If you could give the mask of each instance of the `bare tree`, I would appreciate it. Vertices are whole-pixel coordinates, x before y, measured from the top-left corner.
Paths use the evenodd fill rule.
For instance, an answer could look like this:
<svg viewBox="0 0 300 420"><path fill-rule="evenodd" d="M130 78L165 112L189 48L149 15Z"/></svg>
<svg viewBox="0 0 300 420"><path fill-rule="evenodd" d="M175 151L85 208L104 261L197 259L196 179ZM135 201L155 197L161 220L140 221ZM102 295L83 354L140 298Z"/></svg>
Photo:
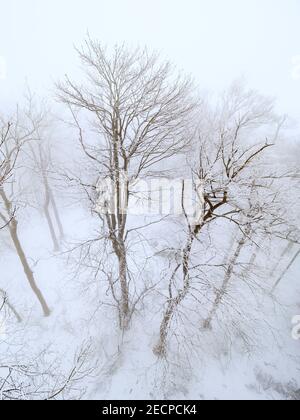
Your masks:
<svg viewBox="0 0 300 420"><path fill-rule="evenodd" d="M32 126L35 130L36 141L28 144L28 151L32 161L32 170L35 175L38 182L38 196L42 190L43 197L40 205L45 216L53 243L55 253L60 247L60 241L64 239L64 230L58 209L51 181L51 176L54 171L53 148L50 141L51 131L50 110L45 105L37 107L34 97L30 91L29 91L26 97L27 101L27 110L26 115Z"/></svg>
<svg viewBox="0 0 300 420"><path fill-rule="evenodd" d="M118 266L118 275L116 280L112 280L110 284L112 294L119 305L121 329L127 329L132 313L133 304L131 300L128 273L128 229L128 202L133 193L131 187L139 177L152 175L163 162L184 151L189 143L192 112L195 106L192 96L192 85L189 79L175 76L169 63L160 64L157 55L138 49L131 51L124 47L116 47L111 55L97 42L89 39L84 48L78 51L81 60L85 67L87 80L84 84L76 84L67 77L65 82L58 85L59 99L70 108L79 136L79 141L85 155L95 168L95 178L86 182L81 179L77 180L85 189L94 209L96 208L95 195L98 178L111 180L114 191L110 200L104 203L105 210L103 215L103 208L98 213L105 226L106 236L116 258ZM79 110L84 111L89 118L90 135L88 137L78 114Z"/></svg>
<svg viewBox="0 0 300 420"><path fill-rule="evenodd" d="M253 190L268 189L269 185L265 185L264 179L269 177L252 169L259 163L261 156L269 150L273 143L267 139L259 144L250 140L265 136L265 131L274 121L276 137L278 134L278 127L273 116L272 103L268 100L259 96L256 92L241 90L240 86L234 85L228 94L224 96L220 107L214 112L208 113L200 130L198 141L199 158L191 165L193 177L197 183L202 185L201 216L198 221L192 223L187 215L183 206L188 231L186 243L183 247L181 260L176 265L169 282L170 294L160 327L160 339L153 352L160 357L165 356L167 351L167 340L171 322L176 312L189 294L192 288L191 275L202 263L196 262L193 254L194 244L201 240L200 236L213 222L222 220L238 226L243 235L237 246L232 260L227 269L222 287L218 291L206 324L210 326L211 320L225 293L232 274L232 270L251 231L251 225L269 216L269 207L263 210L259 207L255 207L255 212L250 212L248 198ZM280 215L273 215L276 220L281 224Z"/></svg>
<svg viewBox="0 0 300 420"><path fill-rule="evenodd" d="M25 274L30 286L42 307L44 315L49 317L50 313L49 308L44 298L42 293L38 287L18 235L18 223L16 217L16 210L13 203L13 199L11 199L8 191L13 191L13 187L16 179L16 174L20 160L20 156L21 152L28 142L35 139L35 128L22 122L19 110L15 118L8 122L3 121L0 130L0 196L2 207L0 213L0 217L9 232L16 251L24 270Z"/></svg>

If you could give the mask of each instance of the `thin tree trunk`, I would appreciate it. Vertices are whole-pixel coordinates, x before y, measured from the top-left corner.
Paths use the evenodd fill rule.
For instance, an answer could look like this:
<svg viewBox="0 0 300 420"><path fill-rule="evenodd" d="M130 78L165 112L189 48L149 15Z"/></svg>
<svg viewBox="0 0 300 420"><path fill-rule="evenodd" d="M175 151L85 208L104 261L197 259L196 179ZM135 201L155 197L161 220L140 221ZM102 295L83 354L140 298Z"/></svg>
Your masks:
<svg viewBox="0 0 300 420"><path fill-rule="evenodd" d="M31 288L36 296L43 310L44 316L46 317L50 316L51 312L44 298L42 293L38 287L35 281L34 275L29 265L25 254L19 239L18 234L18 224L16 218L12 215L11 210L12 206L3 189L1 189L0 193L6 208L7 213L11 219L8 226L11 238L14 244L16 251L21 262L26 276Z"/></svg>
<svg viewBox="0 0 300 420"><path fill-rule="evenodd" d="M242 278L245 275L247 275L249 268L247 267L253 267L257 259L259 251L261 248L263 243L264 242L260 241L259 245L255 245L255 250L253 252L248 265L247 266L243 271L242 274Z"/></svg>
<svg viewBox="0 0 300 420"><path fill-rule="evenodd" d="M60 217L54 196L52 190L49 185L49 191L51 203L53 208L54 214L56 220L60 235L60 239L64 239L65 236L64 231L64 230Z"/></svg>
<svg viewBox="0 0 300 420"><path fill-rule="evenodd" d="M55 252L59 250L59 246L58 239L57 239L54 227L50 213L49 208L49 207L51 200L51 196L50 189L47 178L45 174L43 174L43 178L45 190L45 200L43 208L48 225L51 236L53 243Z"/></svg>
<svg viewBox="0 0 300 420"><path fill-rule="evenodd" d="M47 205L44 206L44 211L47 222L51 236L53 242L54 248L54 252L56 252L59 250L59 246L57 238L55 232L51 217Z"/></svg>
<svg viewBox="0 0 300 420"><path fill-rule="evenodd" d="M232 237L229 247L229 250L224 258L223 262L224 266L226 266L230 260L231 253L234 248L234 246L236 243L237 239L239 235L240 230L237 226L236 229L236 233L233 234Z"/></svg>
<svg viewBox="0 0 300 420"><path fill-rule="evenodd" d="M233 271L236 264L243 248L251 231L250 226L246 230L245 234L239 242L235 252L231 260L226 272L225 277L220 290L217 291L216 297L212 308L206 320L204 321L203 326L204 329L211 329L212 325L212 321L216 314L220 304L221 304L225 294L226 294L230 281L232 277Z"/></svg>
<svg viewBox="0 0 300 420"><path fill-rule="evenodd" d="M9 226L10 233L18 255L23 267L24 271L29 283L31 288L36 296L43 310L44 316L46 317L50 316L51 312L44 298L42 293L35 282L34 275L29 265L18 236L17 227L17 221L13 218Z"/></svg>
<svg viewBox="0 0 300 420"><path fill-rule="evenodd" d="M31 151L37 167L38 169L39 167L42 174L44 187L45 191L45 203L43 208L50 232L51 236L54 246L55 251L59 250L59 243L55 232L54 225L51 217L49 208L50 204L52 205L54 214L60 234L60 239L64 238L64 233L62 224L59 215L55 200L53 194L52 190L49 184L47 175L47 171L45 168L45 160L43 157L43 153L41 145L39 145L39 159L37 156L33 147L31 145Z"/></svg>
<svg viewBox="0 0 300 420"><path fill-rule="evenodd" d="M281 256L276 263L270 274L271 278L277 273L279 265L280 265L281 261L282 258L286 255L293 249L294 245L292 242L289 242L288 244L282 253Z"/></svg>
<svg viewBox="0 0 300 420"><path fill-rule="evenodd" d="M273 287L272 289L272 293L273 293L280 283L286 274L290 269L296 261L298 258L300 254L300 250L298 250L298 251L288 265Z"/></svg>

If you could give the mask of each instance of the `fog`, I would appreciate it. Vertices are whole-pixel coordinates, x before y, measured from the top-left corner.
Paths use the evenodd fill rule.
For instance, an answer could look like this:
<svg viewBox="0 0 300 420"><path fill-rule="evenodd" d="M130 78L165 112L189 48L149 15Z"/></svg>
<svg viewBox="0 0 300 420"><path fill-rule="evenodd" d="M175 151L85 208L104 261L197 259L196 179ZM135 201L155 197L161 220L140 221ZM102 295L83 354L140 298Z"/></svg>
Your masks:
<svg viewBox="0 0 300 420"><path fill-rule="evenodd" d="M299 354L300 330L300 106L300 0L0 0L0 400L98 400L98 414L137 414L138 404L132 400L300 400ZM185 405L157 405L155 412L181 410ZM105 404L105 400L127 400L123 408ZM200 414L198 405L191 414Z"/></svg>
<svg viewBox="0 0 300 420"><path fill-rule="evenodd" d="M300 56L300 28L299 24L300 12L300 2L296 0L211 0L189 0L185 2L178 0L154 0L150 2L135 0L89 0L85 1L75 0L1 0L0 54L5 60L7 68L6 77L0 81L1 102L6 104L18 100L26 80L33 89L51 96L52 83L67 73L72 73L77 62L73 46L81 44L88 31L92 38L97 38L105 44L123 43L144 45L160 51L163 57L168 58L187 73L192 73L202 90L219 90L228 86L234 78L244 77L250 86L258 89L264 94L276 96L280 112L287 113L296 118L300 116L299 104L300 84L300 73L292 62Z"/></svg>

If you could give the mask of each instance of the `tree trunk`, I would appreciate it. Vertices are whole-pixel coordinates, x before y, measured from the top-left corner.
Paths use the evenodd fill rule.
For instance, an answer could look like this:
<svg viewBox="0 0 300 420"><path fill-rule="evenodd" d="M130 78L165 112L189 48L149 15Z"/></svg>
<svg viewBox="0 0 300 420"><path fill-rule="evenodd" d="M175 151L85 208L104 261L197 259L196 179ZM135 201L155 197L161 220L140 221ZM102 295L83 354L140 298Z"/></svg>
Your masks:
<svg viewBox="0 0 300 420"><path fill-rule="evenodd" d="M174 313L176 307L179 303L177 304L175 300L171 299L168 304L167 309L164 315L160 328L160 336L158 344L154 347L153 351L156 356L161 357L165 357L167 352L167 340L169 328L170 323Z"/></svg>
<svg viewBox="0 0 300 420"><path fill-rule="evenodd" d="M286 256L287 254L291 252L294 246L295 245L291 242L289 242L285 249L283 251L280 257L273 268L270 274L271 278L278 272L278 268L281 262L282 258Z"/></svg>
<svg viewBox="0 0 300 420"><path fill-rule="evenodd" d="M121 324L120 326L122 330L126 330L129 326L130 316L129 293L127 277L127 265L126 250L124 242L122 239L119 239L118 244L115 244L114 248L118 259L118 266L120 287L121 291L120 314L120 320Z"/></svg>
<svg viewBox="0 0 300 420"><path fill-rule="evenodd" d="M65 236L64 231L64 230L60 217L54 196L51 188L49 186L49 191L51 203L53 208L54 214L56 220L60 235L60 239L64 239Z"/></svg>
<svg viewBox="0 0 300 420"><path fill-rule="evenodd" d="M241 277L246 277L249 271L249 267L253 267L256 261L260 251L263 245L263 241L261 240L258 245L254 244L255 248L253 252L249 262L247 266L243 271Z"/></svg>
<svg viewBox="0 0 300 420"><path fill-rule="evenodd" d="M46 204L44 207L44 211L45 215L48 225L52 240L53 241L54 251L55 252L59 251L59 245L55 232L53 224L49 210Z"/></svg>
<svg viewBox="0 0 300 420"><path fill-rule="evenodd" d="M232 258L226 271L225 277L220 290L217 291L216 297L212 308L207 318L203 324L203 328L209 330L212 326L212 321L216 314L220 304L222 303L223 298L227 291L230 281L232 277L233 271L236 264L243 248L251 231L250 226L246 230L245 234L239 242L235 252Z"/></svg>
<svg viewBox="0 0 300 420"><path fill-rule="evenodd" d="M160 328L160 336L158 344L154 347L153 351L156 356L161 357L165 357L167 350L167 341L169 330L170 323L174 315L176 309L183 301L186 297L189 291L190 285L189 265L193 242L196 236L191 233L186 246L183 251L183 259L181 264L183 276L183 288L174 299L171 295L170 297L167 308L164 314L162 322Z"/></svg>
<svg viewBox="0 0 300 420"><path fill-rule="evenodd" d="M42 294L35 281L33 273L29 265L25 254L19 239L18 234L18 227L17 229L18 224L16 218L12 214L11 210L12 206L3 189L1 189L0 193L6 208L6 210L11 220L8 226L10 234L12 240L19 258L21 262L26 276L31 288L36 296L43 310L44 316L46 317L50 316L51 312Z"/></svg>
<svg viewBox="0 0 300 420"><path fill-rule="evenodd" d="M292 266L296 261L298 258L300 254L300 249L295 255L286 268L275 284L272 289L272 293L273 293L280 283L286 274Z"/></svg>
<svg viewBox="0 0 300 420"><path fill-rule="evenodd" d="M59 246L58 239L57 239L54 227L50 213L49 208L49 207L51 200L51 194L50 189L46 175L44 173L43 178L45 190L45 201L44 206L43 208L48 225L54 247L54 252L56 252L59 250Z"/></svg>
<svg viewBox="0 0 300 420"><path fill-rule="evenodd" d="M39 301L43 311L45 317L50 316L51 312L42 294L35 281L34 276L32 270L31 270L24 252L18 237L17 228L17 221L13 218L9 226L10 234L14 244L16 250L23 267L24 271L29 283L31 288Z"/></svg>

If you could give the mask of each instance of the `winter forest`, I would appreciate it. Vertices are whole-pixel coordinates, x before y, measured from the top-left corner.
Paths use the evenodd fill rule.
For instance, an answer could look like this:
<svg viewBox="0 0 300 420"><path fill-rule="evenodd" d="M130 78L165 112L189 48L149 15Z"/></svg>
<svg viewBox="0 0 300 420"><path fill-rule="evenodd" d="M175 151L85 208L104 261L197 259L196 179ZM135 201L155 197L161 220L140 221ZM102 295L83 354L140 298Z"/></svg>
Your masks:
<svg viewBox="0 0 300 420"><path fill-rule="evenodd" d="M300 257L300 116L290 115L290 108L276 96L276 80L270 80L274 91L265 93L240 72L230 72L230 82L209 89L194 71L185 70L185 62L170 58L165 47L138 38L133 42L121 33L111 41L94 30L85 15L83 35L68 43L73 65L64 62L61 72L53 72L44 91L37 88L33 75L19 64L20 83L12 102L3 88L9 79L9 68L0 70L0 293L0 400L103 400L107 399L194 400L221 399L300 400L300 286L299 279ZM299 98L300 58L293 69L295 97ZM186 47L188 54L201 64L201 51ZM265 0L254 3L255 12L260 13L260 3L271 4ZM26 0L31 11L37 2ZM276 0L274 8L287 4ZM175 0L177 13L182 2ZM96 11L102 8L90 0ZM198 27L188 33L197 35ZM198 13L206 2L201 0Z"/></svg>

